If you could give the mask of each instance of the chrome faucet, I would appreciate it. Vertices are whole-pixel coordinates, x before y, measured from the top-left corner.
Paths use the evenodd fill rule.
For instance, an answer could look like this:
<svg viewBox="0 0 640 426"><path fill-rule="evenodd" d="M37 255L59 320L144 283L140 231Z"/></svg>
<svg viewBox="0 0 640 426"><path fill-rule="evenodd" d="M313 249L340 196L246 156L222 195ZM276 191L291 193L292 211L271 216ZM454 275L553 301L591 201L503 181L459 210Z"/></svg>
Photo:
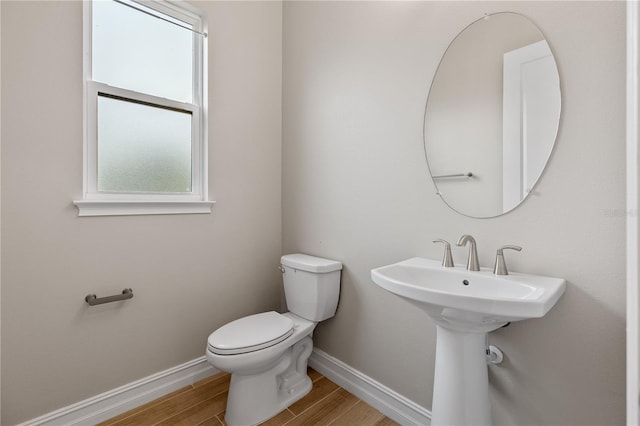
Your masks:
<svg viewBox="0 0 640 426"><path fill-rule="evenodd" d="M478 271L480 270L475 239L471 236L466 234L461 236L457 243L457 246L465 246L467 242L471 243L467 265L467 270L472 271Z"/></svg>

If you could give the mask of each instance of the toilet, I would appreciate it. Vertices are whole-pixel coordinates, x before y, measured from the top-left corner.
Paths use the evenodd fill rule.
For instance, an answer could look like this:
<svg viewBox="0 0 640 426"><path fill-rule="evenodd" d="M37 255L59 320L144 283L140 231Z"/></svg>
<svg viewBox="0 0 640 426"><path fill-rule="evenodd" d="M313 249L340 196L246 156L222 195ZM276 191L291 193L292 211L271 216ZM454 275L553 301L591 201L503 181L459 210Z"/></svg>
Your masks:
<svg viewBox="0 0 640 426"><path fill-rule="evenodd" d="M206 353L207 361L218 369L232 374L228 395L225 419L229 426L245 426L256 425L274 416L307 394L312 389L312 383L307 374L307 362L313 348L312 335L317 323L334 316L337 308L340 286L341 262L302 254L290 254L281 257L281 268L287 305L289 312L282 314L273 311L255 314L230 322L216 330L209 336Z"/></svg>

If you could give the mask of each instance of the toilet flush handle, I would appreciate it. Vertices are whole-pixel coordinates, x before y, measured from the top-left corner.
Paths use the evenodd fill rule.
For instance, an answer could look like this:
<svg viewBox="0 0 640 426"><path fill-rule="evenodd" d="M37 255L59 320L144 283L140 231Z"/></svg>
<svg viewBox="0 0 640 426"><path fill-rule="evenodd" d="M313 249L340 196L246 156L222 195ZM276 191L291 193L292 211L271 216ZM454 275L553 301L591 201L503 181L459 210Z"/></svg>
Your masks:
<svg viewBox="0 0 640 426"><path fill-rule="evenodd" d="M285 268L281 265L279 265L278 268L280 271L280 272L284 274L285 272Z"/></svg>

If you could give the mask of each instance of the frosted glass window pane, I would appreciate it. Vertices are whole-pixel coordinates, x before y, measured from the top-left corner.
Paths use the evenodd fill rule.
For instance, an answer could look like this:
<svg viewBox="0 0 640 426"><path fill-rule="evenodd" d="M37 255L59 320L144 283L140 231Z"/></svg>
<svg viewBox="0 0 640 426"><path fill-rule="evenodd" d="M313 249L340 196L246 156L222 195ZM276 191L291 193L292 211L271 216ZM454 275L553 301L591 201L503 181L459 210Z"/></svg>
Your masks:
<svg viewBox="0 0 640 426"><path fill-rule="evenodd" d="M189 103L193 100L193 32L110 0L93 1L92 44L92 79L113 86ZM192 27L188 24L181 22L181 25ZM176 20L167 16L167 19Z"/></svg>
<svg viewBox="0 0 640 426"><path fill-rule="evenodd" d="M160 108L117 99L98 96L98 191L109 192L168 192L183 193L192 191L192 158L191 129L192 115L188 113Z"/></svg>

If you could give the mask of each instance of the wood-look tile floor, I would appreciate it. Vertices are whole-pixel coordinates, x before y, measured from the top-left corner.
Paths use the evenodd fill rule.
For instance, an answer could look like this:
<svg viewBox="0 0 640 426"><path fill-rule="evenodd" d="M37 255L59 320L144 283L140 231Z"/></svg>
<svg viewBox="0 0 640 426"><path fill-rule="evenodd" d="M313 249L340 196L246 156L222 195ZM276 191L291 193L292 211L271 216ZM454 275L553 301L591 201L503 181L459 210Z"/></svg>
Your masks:
<svg viewBox="0 0 640 426"><path fill-rule="evenodd" d="M98 426L158 425L219 426L226 425L224 418L230 375L226 373L219 373L146 404L99 424ZM261 425L278 426L314 425L319 426L392 426L397 424L372 407L329 380L314 370L309 369L309 375L313 382L313 387L309 394Z"/></svg>

